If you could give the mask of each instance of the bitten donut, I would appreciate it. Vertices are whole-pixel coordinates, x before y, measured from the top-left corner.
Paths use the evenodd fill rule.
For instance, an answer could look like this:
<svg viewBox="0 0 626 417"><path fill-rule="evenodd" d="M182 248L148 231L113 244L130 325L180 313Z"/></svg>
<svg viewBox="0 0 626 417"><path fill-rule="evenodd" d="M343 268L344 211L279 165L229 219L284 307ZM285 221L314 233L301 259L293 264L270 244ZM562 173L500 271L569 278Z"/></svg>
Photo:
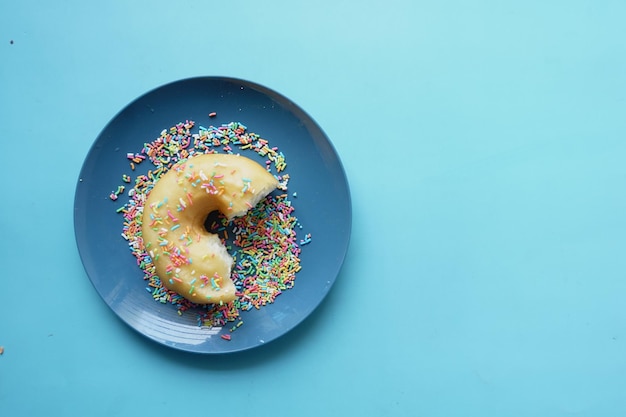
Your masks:
<svg viewBox="0 0 626 417"><path fill-rule="evenodd" d="M243 156L230 154L202 154L177 163L166 173L161 176L147 196L142 217L142 236L145 248L152 258L156 269L156 273L165 287L198 304L226 303L236 299L235 286L230 277L233 260L217 235L209 233L204 226L208 214L217 210L230 219L243 215L278 186L278 180L259 164Z"/></svg>

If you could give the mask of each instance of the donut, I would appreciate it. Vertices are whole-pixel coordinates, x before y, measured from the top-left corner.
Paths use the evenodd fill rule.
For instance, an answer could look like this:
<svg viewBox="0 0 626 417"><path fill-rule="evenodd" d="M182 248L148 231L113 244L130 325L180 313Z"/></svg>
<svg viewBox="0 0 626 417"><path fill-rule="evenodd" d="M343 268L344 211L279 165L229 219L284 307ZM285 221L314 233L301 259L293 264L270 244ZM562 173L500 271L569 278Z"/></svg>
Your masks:
<svg viewBox="0 0 626 417"><path fill-rule="evenodd" d="M145 251L151 255L158 276L165 287L198 304L223 304L236 299L236 289L231 277L232 258L218 236L207 231L204 224L208 215L217 210L229 220L245 214L278 186L278 180L263 167L251 159L236 154L201 154L178 162L159 178L147 195L142 216L142 238Z"/></svg>

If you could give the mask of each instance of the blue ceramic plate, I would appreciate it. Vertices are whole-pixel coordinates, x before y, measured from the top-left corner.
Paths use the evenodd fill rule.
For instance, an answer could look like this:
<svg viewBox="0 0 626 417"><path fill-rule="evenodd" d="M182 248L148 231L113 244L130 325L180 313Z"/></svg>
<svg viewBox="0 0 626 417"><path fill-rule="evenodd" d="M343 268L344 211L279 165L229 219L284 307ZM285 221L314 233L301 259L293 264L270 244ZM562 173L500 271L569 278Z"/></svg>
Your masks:
<svg viewBox="0 0 626 417"><path fill-rule="evenodd" d="M215 354L246 350L274 340L292 329L313 312L330 290L339 272L347 250L351 228L351 205L348 184L341 162L328 138L311 117L287 98L265 87L243 80L219 77L200 77L170 83L145 94L130 104L112 119L97 138L84 162L76 188L74 212L75 234L81 258L89 278L102 298L123 321L140 333L157 342L176 349L200 353ZM198 327L196 314L188 313L179 316L174 306L154 301L146 286L143 275L122 236L122 216L115 210L129 199L122 196L113 203L108 196L119 185L122 174L141 174L154 167L147 163L138 164L135 172L130 171L127 153L140 151L144 144L157 138L162 130L184 120L194 120L197 126L219 125L233 121L240 122L278 148L286 156L290 197L296 209L294 213L303 227L297 231L299 241L307 232L312 234L312 242L302 247L301 260L302 269L297 275L295 287L282 293L273 304L241 313L245 324L232 333L230 342L219 337L230 331L230 325L224 328ZM216 112L217 116L209 118L210 112Z"/></svg>

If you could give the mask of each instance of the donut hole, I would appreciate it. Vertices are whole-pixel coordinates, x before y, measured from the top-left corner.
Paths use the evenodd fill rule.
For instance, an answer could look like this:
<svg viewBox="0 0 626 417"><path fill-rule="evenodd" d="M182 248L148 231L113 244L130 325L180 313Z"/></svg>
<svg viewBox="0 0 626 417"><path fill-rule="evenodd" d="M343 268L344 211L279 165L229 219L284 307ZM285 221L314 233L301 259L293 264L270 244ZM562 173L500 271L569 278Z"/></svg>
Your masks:
<svg viewBox="0 0 626 417"><path fill-rule="evenodd" d="M217 210L209 212L204 222L204 227L207 232L217 234L222 236L224 233L218 229L224 228L225 220L225 216Z"/></svg>

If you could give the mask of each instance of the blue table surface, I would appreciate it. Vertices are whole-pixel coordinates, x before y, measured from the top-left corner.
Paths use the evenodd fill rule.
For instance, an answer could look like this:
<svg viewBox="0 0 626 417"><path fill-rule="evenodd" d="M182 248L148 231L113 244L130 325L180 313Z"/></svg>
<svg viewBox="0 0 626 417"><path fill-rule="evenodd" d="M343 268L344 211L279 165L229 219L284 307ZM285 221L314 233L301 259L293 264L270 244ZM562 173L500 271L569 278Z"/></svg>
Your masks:
<svg viewBox="0 0 626 417"><path fill-rule="evenodd" d="M420 416L626 416L626 83L625 2L619 1L375 1L260 2L246 1L24 1L0 2L0 114L3 190L0 218L2 264L0 318L0 416L129 416L192 415L316 416L325 415ZM353 206L353 230L346 261L333 289L318 309L294 331L260 348L228 356L204 356L175 351L142 337L119 320L97 294L82 267L73 232L73 197L81 165L96 136L116 113L142 93L171 81L206 74L248 79L284 94L308 112L328 134L342 160L350 183Z"/></svg>

